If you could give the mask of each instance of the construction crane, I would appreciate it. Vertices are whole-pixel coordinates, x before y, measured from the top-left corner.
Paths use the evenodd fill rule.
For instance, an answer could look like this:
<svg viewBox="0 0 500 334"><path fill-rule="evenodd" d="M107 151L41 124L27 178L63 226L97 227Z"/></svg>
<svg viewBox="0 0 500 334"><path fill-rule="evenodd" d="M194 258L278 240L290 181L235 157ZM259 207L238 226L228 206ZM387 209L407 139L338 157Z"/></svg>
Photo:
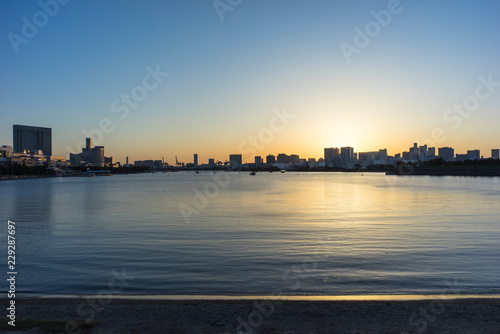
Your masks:
<svg viewBox="0 0 500 334"><path fill-rule="evenodd" d="M176 166L181 166L182 164L183 163L179 163L177 157L178 156L175 156L176 162Z"/></svg>

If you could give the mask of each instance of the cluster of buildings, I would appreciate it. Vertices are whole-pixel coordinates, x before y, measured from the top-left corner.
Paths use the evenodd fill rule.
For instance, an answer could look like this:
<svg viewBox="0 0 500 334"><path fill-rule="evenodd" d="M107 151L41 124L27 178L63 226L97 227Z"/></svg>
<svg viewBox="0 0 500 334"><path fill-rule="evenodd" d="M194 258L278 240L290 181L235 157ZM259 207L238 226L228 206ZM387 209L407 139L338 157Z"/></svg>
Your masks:
<svg viewBox="0 0 500 334"><path fill-rule="evenodd" d="M255 155L253 163L243 163L241 154L231 154L226 162L209 159L207 164L199 164L198 155L194 154L192 163L184 163L176 161L175 166L170 166L162 160L148 160L136 161L130 165L127 157L125 167L139 166L153 169L176 168L210 169L217 168L270 168L275 167L281 169L331 167L329 168L340 167L344 168L365 167L372 165L396 165L399 161L406 162L421 162L441 158L446 161L454 161L477 160L484 158L477 149L473 150L468 150L466 154L456 154L452 147L442 147L437 149L426 145L420 146L416 143L406 151L390 157L386 148L377 151L361 152L354 152L354 147L324 148L324 157L317 160L314 158L304 159L295 154L288 155L284 153L274 155L270 154L265 157ZM81 153L71 153L68 161L65 157L52 155L52 128L47 128L22 125L13 125L13 147L5 145L0 147L0 164L13 163L29 166L47 165L51 167L85 166L114 167L119 167L120 163L113 163L113 157L105 157L104 146L93 146L91 137L86 139L86 144ZM499 149L491 149L491 159L499 159Z"/></svg>
<svg viewBox="0 0 500 334"><path fill-rule="evenodd" d="M9 163L15 163L31 167L45 165L50 167L63 166L68 166L69 164L65 157L52 155L52 128L37 127L21 125L13 125L13 146L2 145L0 148L0 163L4 164Z"/></svg>
<svg viewBox="0 0 500 334"><path fill-rule="evenodd" d="M299 155L293 154L289 155L281 153L276 156L271 154L266 156L265 159L261 156L255 156L253 163L243 163L241 154L231 154L228 161L224 163L224 167L237 168L244 168L261 167L265 168L276 167L282 169L327 167L332 168L338 167L343 168L352 168L356 167L365 168L372 165L396 165L399 161L416 163L441 158L446 161L454 161L477 160L484 159L479 150L468 150L466 154L455 154L454 148L448 147L444 147L438 148L437 153L435 147L429 147L426 145L420 146L415 143L408 151L389 156L386 148L377 151L359 152L355 152L353 147L329 148L324 148L324 157L317 160L315 158L301 159ZM186 167L203 168L209 168L214 167L213 159L209 159L209 164L205 165L198 165L198 156L195 154L194 164L187 164ZM499 159L499 149L491 149L491 159Z"/></svg>
<svg viewBox="0 0 500 334"><path fill-rule="evenodd" d="M50 128L21 125L13 125L13 146L2 145L0 148L0 164L14 163L31 167L45 165L52 167L67 167L71 165L84 166L113 166L113 158L104 157L104 146L99 146L93 147L91 138L86 138L86 147L82 149L82 152L78 154L70 154L69 160L62 156L56 156L52 155L52 129Z"/></svg>

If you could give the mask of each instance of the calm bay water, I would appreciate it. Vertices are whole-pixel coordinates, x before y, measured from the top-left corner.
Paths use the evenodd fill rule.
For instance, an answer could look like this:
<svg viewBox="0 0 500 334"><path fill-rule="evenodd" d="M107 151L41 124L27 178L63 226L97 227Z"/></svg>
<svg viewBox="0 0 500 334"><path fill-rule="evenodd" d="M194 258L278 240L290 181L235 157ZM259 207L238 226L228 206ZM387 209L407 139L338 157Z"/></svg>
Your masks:
<svg viewBox="0 0 500 334"><path fill-rule="evenodd" d="M316 173L262 173L252 176L247 173L180 172L88 178L59 178L0 182L2 228L0 232L2 249L6 250L7 220L16 221L18 292L48 294L94 294L107 287L113 279L113 271L126 273L128 285L119 293L172 295L177 294L228 295L310 294L329 295L365 294L418 294L439 293L453 282L453 288L465 293L500 294L500 178L442 177L399 177L380 174Z"/></svg>

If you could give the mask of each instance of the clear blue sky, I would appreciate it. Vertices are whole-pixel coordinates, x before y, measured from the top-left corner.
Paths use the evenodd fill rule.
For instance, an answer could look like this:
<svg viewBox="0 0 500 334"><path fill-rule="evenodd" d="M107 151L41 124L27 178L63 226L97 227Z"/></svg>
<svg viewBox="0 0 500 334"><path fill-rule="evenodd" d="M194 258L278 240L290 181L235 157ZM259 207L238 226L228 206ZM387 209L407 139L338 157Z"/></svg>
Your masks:
<svg viewBox="0 0 500 334"><path fill-rule="evenodd" d="M482 78L500 82L500 1L446 1L403 0L397 6L388 1L347 1L245 0L219 1L233 10L218 13L212 1L187 0L181 1L72 1L60 5L56 14L53 0L43 0L51 15L40 13L43 9L37 1L0 1L0 111L0 144L12 146L12 123L52 127L54 154L69 157L69 151L79 153L85 130L98 129L102 119L110 121L100 143L116 161L165 158L171 164L176 156L188 163L197 152L201 164L209 158L227 160L230 153L245 153L247 161L254 155L285 153L320 158L324 147L353 146L357 152L387 148L393 154L406 150L415 141L439 147L454 146L458 154L478 147L489 158L491 148L500 148L500 85L479 88L480 100L474 97ZM285 110L295 117L269 131L276 110ZM145 80L150 90L142 89L144 78L157 67L168 74L159 84L151 78ZM369 44L355 43L356 27L369 29ZM134 91L140 99L133 109L120 100ZM390 20L381 13L383 24L377 23L371 11L378 12L392 9ZM470 103L467 114L447 110L465 102ZM341 46L357 46L357 52L346 58ZM36 34L28 28L36 20L40 26ZM256 144L250 144L249 135L257 138ZM431 137L436 128L440 136Z"/></svg>

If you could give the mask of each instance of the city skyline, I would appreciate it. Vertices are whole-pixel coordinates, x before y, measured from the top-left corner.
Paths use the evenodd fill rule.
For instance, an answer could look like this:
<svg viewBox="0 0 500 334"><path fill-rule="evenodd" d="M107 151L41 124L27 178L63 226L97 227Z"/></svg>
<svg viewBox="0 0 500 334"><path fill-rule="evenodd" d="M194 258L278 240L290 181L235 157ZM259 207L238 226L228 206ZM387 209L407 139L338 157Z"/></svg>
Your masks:
<svg viewBox="0 0 500 334"><path fill-rule="evenodd" d="M323 148L323 155L319 157L302 156L293 153L289 155L282 150L276 156L272 153L261 155L246 156L241 152L230 153L228 159L217 159L209 154L208 165L235 161L238 165L251 163L251 161L262 163L270 158L274 161L280 163L280 156L290 162L294 165L301 161L312 160L317 161L324 159L327 164L339 159L343 161L343 165L352 165L363 160L375 162L379 160L379 164L391 164L388 159L395 160L411 161L428 160L440 157L448 161L486 159L490 158L499 159L499 148L491 148L489 157L481 153L480 149L467 148L466 153L455 151L454 147L445 146L441 147L430 146L426 143L422 145L415 143L408 150L390 154L386 148L375 150L360 151L350 146ZM11 147L13 152L20 153L25 152L52 156L52 128L14 124L12 128L13 146L3 144L3 147ZM99 165L118 163L129 165L129 154L125 158L124 163L114 160L113 156L109 157L104 157L104 146L93 146L93 137L87 137L80 153L69 153L69 160L72 164L81 161L85 161ZM206 164L199 160L198 153L194 153L192 162L180 160L175 155L175 164L163 155L160 159L130 159L134 161L160 161L173 166L191 164L195 167ZM253 140L245 141L245 152L257 152L259 145L257 136ZM382 154L383 158L378 158L378 154ZM26 143L23 145L23 138ZM62 158L54 155L54 157Z"/></svg>
<svg viewBox="0 0 500 334"><path fill-rule="evenodd" d="M158 159L190 161L195 152L201 161L227 159L228 154L255 149L255 154L247 153L243 160L251 161L255 155L284 152L319 158L325 146L351 146L362 152L384 147L392 154L406 150L408 143L418 142L437 147L453 146L458 153L477 148L483 152L499 146L500 102L500 46L489 37L500 25L496 16L500 3L482 0L481 5L445 1L437 3L401 1L317 2L313 5L301 1L244 2L224 12L217 11L212 2L201 3L79 2L44 0L31 3L8 2L0 4L0 29L5 37L0 45L3 96L0 103L3 119L0 129L0 144L9 145L11 137L11 124L26 124L53 128L54 155L67 157L85 147L85 137L92 137L96 146L103 145L116 161ZM278 112L293 115L284 122L274 122ZM252 146L250 138L258 138L261 133L265 139ZM274 124L275 132L261 132Z"/></svg>

